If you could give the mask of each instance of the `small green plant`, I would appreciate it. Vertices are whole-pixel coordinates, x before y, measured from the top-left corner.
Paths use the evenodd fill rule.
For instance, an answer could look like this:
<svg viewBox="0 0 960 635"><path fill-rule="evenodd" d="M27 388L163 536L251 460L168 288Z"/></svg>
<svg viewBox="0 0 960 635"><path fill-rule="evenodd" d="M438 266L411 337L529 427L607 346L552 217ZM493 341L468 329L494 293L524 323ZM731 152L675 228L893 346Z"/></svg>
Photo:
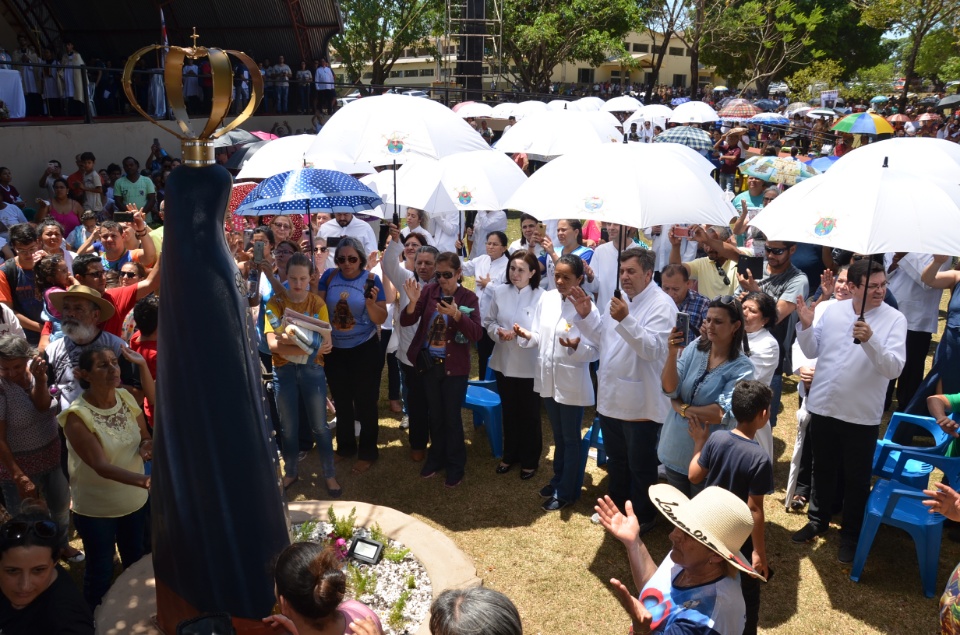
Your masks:
<svg viewBox="0 0 960 635"><path fill-rule="evenodd" d="M401 549L390 547L386 547L383 554L383 558L394 564L399 563L410 553L410 549L407 548Z"/></svg>
<svg viewBox="0 0 960 635"><path fill-rule="evenodd" d="M380 526L377 522L370 530L370 538L375 541L379 542L382 544L387 545L388 539Z"/></svg>
<svg viewBox="0 0 960 635"><path fill-rule="evenodd" d="M354 597L359 598L365 595L372 594L376 588L377 578L375 572L371 570L365 572L358 566L354 564L349 564L347 570L348 583L353 591Z"/></svg>
<svg viewBox="0 0 960 635"><path fill-rule="evenodd" d="M406 581L406 587L411 590L416 589L416 580L414 575L410 574Z"/></svg>
<svg viewBox="0 0 960 635"><path fill-rule="evenodd" d="M314 533L319 523L318 521L314 520L303 522L295 532L294 542L304 542L311 541Z"/></svg>
<svg viewBox="0 0 960 635"><path fill-rule="evenodd" d="M400 630L405 621L403 613L407 602L411 594L410 590L404 590L400 595L396 602L391 609L386 622L395 630Z"/></svg>
<svg viewBox="0 0 960 635"><path fill-rule="evenodd" d="M353 508L348 516L344 517L337 517L332 506L328 509L328 519L333 528L333 532L336 537L348 540L352 537L354 529L356 517L356 507Z"/></svg>

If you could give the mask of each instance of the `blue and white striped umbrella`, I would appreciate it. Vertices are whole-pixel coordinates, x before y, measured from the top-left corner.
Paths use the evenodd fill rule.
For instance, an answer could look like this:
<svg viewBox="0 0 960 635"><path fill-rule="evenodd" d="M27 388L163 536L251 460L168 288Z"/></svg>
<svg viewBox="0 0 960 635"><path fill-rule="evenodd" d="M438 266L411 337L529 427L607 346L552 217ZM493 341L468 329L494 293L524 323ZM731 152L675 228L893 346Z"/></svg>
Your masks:
<svg viewBox="0 0 960 635"><path fill-rule="evenodd" d="M786 117L778 113L764 112L765 113L760 113L746 120L746 123L766 125L785 125L790 123L790 120Z"/></svg>
<svg viewBox="0 0 960 635"><path fill-rule="evenodd" d="M263 181L244 198L234 214L242 216L258 216L325 211L332 213L354 213L369 212L383 203L381 198L372 190L352 176L332 170L309 168L303 168L276 175Z"/></svg>
<svg viewBox="0 0 960 635"><path fill-rule="evenodd" d="M673 98L670 102L672 106L677 106L683 103L689 102L691 98L684 96L680 96L682 97L677 97Z"/></svg>

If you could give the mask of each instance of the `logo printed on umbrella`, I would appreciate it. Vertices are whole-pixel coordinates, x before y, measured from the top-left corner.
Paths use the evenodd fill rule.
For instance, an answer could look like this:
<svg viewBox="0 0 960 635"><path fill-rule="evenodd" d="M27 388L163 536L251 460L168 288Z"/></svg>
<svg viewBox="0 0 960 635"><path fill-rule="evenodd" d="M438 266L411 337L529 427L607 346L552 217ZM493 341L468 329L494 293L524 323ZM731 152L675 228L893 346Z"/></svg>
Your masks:
<svg viewBox="0 0 960 635"><path fill-rule="evenodd" d="M825 236L831 233L836 226L837 220L831 217L824 217L819 219L814 228L814 233L818 236Z"/></svg>
<svg viewBox="0 0 960 635"><path fill-rule="evenodd" d="M591 211L595 211L599 209L603 206L604 202L602 198L598 196L592 196L584 199L584 206L587 210Z"/></svg>
<svg viewBox="0 0 960 635"><path fill-rule="evenodd" d="M396 131L395 131L389 135L385 137L386 141L386 148L389 154L398 154L403 152L404 148L404 140L409 135Z"/></svg>
<svg viewBox="0 0 960 635"><path fill-rule="evenodd" d="M460 186L454 189L455 194L459 203L465 205L471 204L472 199L472 190L476 188L465 186Z"/></svg>

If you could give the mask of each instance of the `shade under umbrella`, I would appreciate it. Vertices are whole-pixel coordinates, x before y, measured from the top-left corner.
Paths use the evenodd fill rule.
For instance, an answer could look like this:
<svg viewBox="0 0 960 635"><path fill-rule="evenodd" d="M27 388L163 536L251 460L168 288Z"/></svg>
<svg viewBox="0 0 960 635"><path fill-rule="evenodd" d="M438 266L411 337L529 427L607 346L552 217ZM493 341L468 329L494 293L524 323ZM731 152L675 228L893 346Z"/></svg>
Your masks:
<svg viewBox="0 0 960 635"><path fill-rule="evenodd" d="M677 123L707 123L720 120L718 114L710 105L700 101L688 101L679 105L674 109L671 117L671 121Z"/></svg>
<svg viewBox="0 0 960 635"><path fill-rule="evenodd" d="M611 99L605 102L600 109L607 112L628 112L633 113L643 107L642 103L637 99L628 95L623 95Z"/></svg>
<svg viewBox="0 0 960 635"><path fill-rule="evenodd" d="M382 204L382 199L368 187L353 177L339 172L310 168L301 168L268 178L251 191L236 210L235 214L243 216L261 216L275 214L309 213L324 211L332 213L351 213L368 212Z"/></svg>
<svg viewBox="0 0 960 635"><path fill-rule="evenodd" d="M710 135L702 129L690 126L677 126L666 131L653 138L654 143L663 143L684 145L694 150L708 151L714 148L714 143Z"/></svg>
<svg viewBox="0 0 960 635"><path fill-rule="evenodd" d="M727 224L733 213L720 188L709 175L714 166L695 152L679 145L625 144L610 144L561 157L541 168L528 179L507 202L507 207L529 213L540 220L574 218L617 223L633 227L694 222L709 224Z"/></svg>
<svg viewBox="0 0 960 635"><path fill-rule="evenodd" d="M622 141L622 135L616 127L596 116L596 113L584 113L572 111L554 111L524 118L504 133L494 146L497 151L509 153L524 153L546 158L562 155L605 143L616 143ZM601 113L609 117L609 113Z"/></svg>
<svg viewBox="0 0 960 635"><path fill-rule="evenodd" d="M250 159L245 162L236 178L241 179L264 179L288 171L304 167L304 153L315 142L316 136L303 134L288 136L269 141L256 152Z"/></svg>
<svg viewBox="0 0 960 635"><path fill-rule="evenodd" d="M269 141L261 140L256 141L258 142L242 145L228 158L225 168L231 169L240 170L246 162L252 158L254 154L266 145Z"/></svg>
<svg viewBox="0 0 960 635"><path fill-rule="evenodd" d="M396 172L396 203L436 212L443 212L455 210L488 210L503 209L507 199L528 179L522 170L505 154L492 150L459 153L436 160L423 158L409 161ZM388 188L386 199L392 201L392 193ZM446 207L447 200L453 205L452 210Z"/></svg>
<svg viewBox="0 0 960 635"><path fill-rule="evenodd" d="M332 148L353 162L369 162L375 166L404 162L411 154L436 158L457 152L489 148L485 140L467 123L448 108L432 100L403 95L385 94L353 101L337 111L323 127L306 153L307 160L316 152L325 152Z"/></svg>

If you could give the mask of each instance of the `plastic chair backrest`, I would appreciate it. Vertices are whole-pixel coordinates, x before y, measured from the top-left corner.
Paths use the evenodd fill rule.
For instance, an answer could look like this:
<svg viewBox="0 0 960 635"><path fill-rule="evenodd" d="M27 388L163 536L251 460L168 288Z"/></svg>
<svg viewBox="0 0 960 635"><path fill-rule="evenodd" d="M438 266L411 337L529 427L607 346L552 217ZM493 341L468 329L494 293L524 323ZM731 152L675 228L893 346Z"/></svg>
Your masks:
<svg viewBox="0 0 960 635"><path fill-rule="evenodd" d="M897 477L902 475L906 464L909 460L913 460L927 463L939 469L943 472L946 482L952 487L956 488L960 482L960 457L948 457L941 455L918 452L904 448L899 455L890 480L901 482L905 482Z"/></svg>
<svg viewBox="0 0 960 635"><path fill-rule="evenodd" d="M891 418L883 438L885 442L892 442L893 437L897 429L901 423L907 423L915 425L927 431L934 438L934 446L941 453L945 450L951 439L949 435L941 429L934 418L898 412L895 412ZM956 421L957 413L950 416ZM929 451L932 449L925 446L925 450Z"/></svg>

